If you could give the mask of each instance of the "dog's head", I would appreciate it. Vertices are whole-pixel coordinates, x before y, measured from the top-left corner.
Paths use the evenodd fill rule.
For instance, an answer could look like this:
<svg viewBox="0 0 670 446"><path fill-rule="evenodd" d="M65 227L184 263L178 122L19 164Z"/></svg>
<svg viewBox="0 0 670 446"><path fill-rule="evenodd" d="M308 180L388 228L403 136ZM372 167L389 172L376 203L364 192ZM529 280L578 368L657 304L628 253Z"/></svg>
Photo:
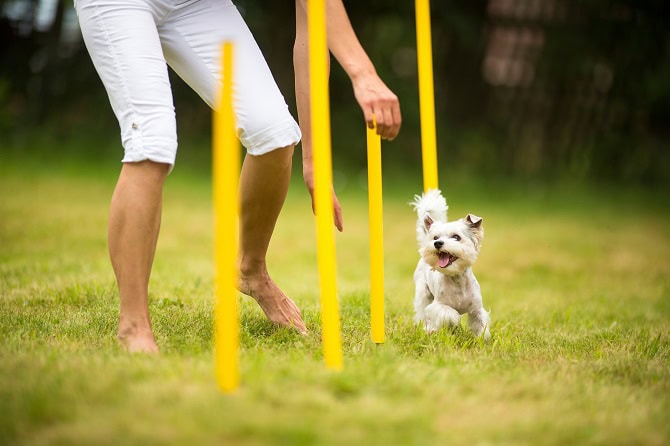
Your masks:
<svg viewBox="0 0 670 446"><path fill-rule="evenodd" d="M424 260L435 270L447 275L455 275L462 274L465 270L473 265L476 260L481 247L484 234L482 223L482 218L469 213L467 216L459 220L445 223L441 222L434 222L429 216L424 219L426 234L420 252Z"/></svg>

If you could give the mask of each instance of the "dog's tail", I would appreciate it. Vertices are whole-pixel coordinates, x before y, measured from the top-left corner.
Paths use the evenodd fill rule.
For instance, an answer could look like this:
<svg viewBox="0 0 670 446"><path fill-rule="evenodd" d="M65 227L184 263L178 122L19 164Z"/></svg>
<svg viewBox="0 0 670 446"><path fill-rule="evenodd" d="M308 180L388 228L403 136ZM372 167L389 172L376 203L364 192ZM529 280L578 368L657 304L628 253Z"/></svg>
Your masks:
<svg viewBox="0 0 670 446"><path fill-rule="evenodd" d="M428 220L432 223L433 221L442 222L447 222L447 213L448 207L445 199L442 195L440 189L431 189L421 195L415 195L414 200L410 203L417 213L417 239L420 241L425 235L427 231L426 221Z"/></svg>

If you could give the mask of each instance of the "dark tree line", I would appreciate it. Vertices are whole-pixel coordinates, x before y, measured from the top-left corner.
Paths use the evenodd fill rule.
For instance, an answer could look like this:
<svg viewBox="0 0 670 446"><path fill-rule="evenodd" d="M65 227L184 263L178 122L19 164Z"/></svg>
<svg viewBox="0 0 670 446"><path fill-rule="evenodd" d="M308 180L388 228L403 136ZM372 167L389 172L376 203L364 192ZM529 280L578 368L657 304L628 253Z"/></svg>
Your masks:
<svg viewBox="0 0 670 446"><path fill-rule="evenodd" d="M475 171L592 176L657 183L667 181L670 168L670 20L661 0L432 0L432 8L435 91L440 158ZM77 31L71 0L0 0L0 131L7 136L47 130L64 135L89 131L119 135L104 92ZM414 5L412 1L371 0L345 3L360 38L383 78L402 100L404 124L399 140L385 154L389 163L418 162L420 141L415 43ZM257 38L289 103L293 107L292 46L294 18L293 1L237 0L237 4ZM348 79L336 64L332 64L331 91L335 155L355 165L364 164L364 137ZM210 113L197 97L175 77L173 83L181 137L209 135Z"/></svg>

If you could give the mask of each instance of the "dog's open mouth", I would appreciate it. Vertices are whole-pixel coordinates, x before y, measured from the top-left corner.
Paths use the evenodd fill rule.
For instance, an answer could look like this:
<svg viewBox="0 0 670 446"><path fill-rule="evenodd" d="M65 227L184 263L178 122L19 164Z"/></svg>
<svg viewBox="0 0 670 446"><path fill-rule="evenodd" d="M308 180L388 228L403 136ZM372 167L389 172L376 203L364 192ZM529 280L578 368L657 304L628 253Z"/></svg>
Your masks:
<svg viewBox="0 0 670 446"><path fill-rule="evenodd" d="M447 252L438 252L438 266L441 268L446 268L455 262L458 258L459 257L454 256Z"/></svg>

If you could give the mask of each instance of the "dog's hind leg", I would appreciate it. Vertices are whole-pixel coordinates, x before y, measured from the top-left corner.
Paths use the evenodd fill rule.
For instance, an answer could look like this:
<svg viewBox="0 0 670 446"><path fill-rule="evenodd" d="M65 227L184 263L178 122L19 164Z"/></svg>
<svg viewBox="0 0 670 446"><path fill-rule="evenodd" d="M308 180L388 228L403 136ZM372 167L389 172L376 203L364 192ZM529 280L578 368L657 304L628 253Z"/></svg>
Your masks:
<svg viewBox="0 0 670 446"><path fill-rule="evenodd" d="M488 312L484 308L480 307L479 309L468 313L468 323L470 328L474 335L478 337L483 334L486 341L490 340L490 332L489 328L490 322L490 317Z"/></svg>

